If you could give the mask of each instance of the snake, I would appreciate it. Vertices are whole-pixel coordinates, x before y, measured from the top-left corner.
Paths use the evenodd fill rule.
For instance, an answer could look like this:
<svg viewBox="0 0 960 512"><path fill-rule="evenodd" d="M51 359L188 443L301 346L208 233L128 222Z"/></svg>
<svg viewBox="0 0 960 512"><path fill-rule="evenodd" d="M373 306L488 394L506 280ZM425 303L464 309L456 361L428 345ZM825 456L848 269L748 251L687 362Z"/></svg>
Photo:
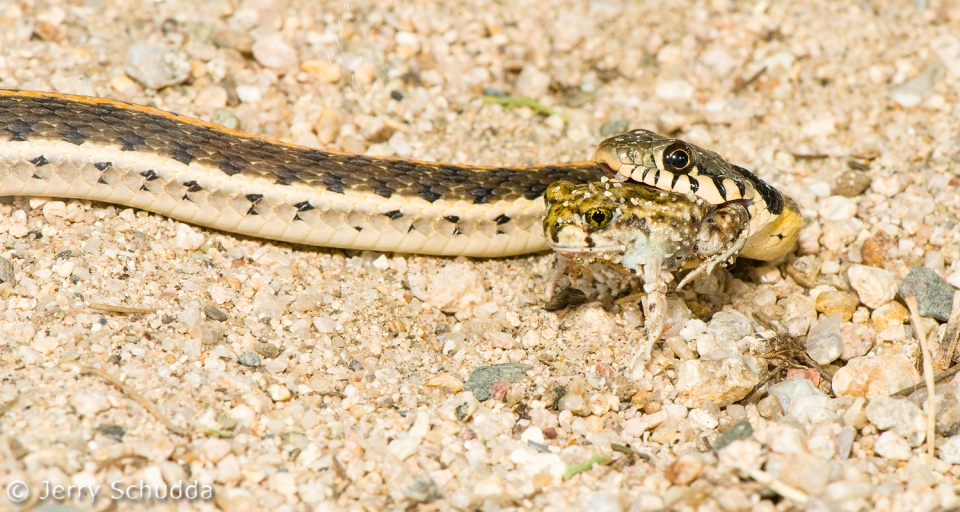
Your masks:
<svg viewBox="0 0 960 512"><path fill-rule="evenodd" d="M709 203L739 202L751 213L750 234L741 256L770 261L792 250L803 222L795 203L748 171L694 145L641 130L603 141L592 161L536 166L470 166L325 151L268 139L155 108L108 99L47 92L0 90L0 196L31 196L83 199L137 208L196 225L264 239L324 247L448 256L501 257L541 251L549 247L543 235L544 193L553 182L564 181L579 185L613 179L642 183L671 192L692 192Z"/></svg>

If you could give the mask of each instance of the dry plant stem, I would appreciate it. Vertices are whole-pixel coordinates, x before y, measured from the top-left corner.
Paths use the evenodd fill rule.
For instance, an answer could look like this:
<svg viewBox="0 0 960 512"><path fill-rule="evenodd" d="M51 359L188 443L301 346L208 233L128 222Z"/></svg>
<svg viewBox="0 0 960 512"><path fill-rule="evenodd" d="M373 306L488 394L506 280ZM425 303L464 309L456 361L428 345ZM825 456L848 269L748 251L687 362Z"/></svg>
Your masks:
<svg viewBox="0 0 960 512"><path fill-rule="evenodd" d="M934 366L941 369L950 367L957 347L958 340L960 340L960 297L957 296L959 292L955 292L951 314L940 346L943 347L946 345L947 349L941 349Z"/></svg>
<svg viewBox="0 0 960 512"><path fill-rule="evenodd" d="M93 303L88 305L89 308L99 311L124 314L147 314L156 312L159 308L155 307L130 307L105 303Z"/></svg>
<svg viewBox="0 0 960 512"><path fill-rule="evenodd" d="M960 372L960 365L956 365L942 372L938 373L934 376L934 383L943 381L959 372ZM925 383L920 383L900 390L892 394L892 396L908 396L920 389L926 386Z"/></svg>
<svg viewBox="0 0 960 512"><path fill-rule="evenodd" d="M81 367L81 375L91 375L100 377L114 386L145 409L162 423L167 429L175 434L185 437L190 437L190 431L179 427L172 423L172 421L164 415L149 401L133 389L122 382L114 376L100 369L89 367Z"/></svg>
<svg viewBox="0 0 960 512"><path fill-rule="evenodd" d="M909 295L905 297L905 301L911 314L911 323L916 336L919 340L922 354L923 370L923 376L927 390L927 448L928 454L932 459L935 455L935 432L936 404L933 362L925 334L921 328L921 320L919 315L917 302L915 297Z"/></svg>

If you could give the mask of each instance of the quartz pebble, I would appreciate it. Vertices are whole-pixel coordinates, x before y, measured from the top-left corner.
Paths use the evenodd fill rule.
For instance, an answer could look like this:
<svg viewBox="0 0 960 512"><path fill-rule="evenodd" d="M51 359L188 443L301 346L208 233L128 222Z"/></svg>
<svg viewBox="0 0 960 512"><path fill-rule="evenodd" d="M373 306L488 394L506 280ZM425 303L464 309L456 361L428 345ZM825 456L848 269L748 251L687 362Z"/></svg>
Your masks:
<svg viewBox="0 0 960 512"><path fill-rule="evenodd" d="M707 327L706 333L712 335L720 347L727 347L736 348L736 342L753 333L753 327L749 320L741 313L734 311L721 311L714 315Z"/></svg>
<svg viewBox="0 0 960 512"><path fill-rule="evenodd" d="M275 70L282 74L290 71L299 67L299 60L296 49L284 40L282 34L273 34L257 40L251 47L253 55L257 62L264 66Z"/></svg>
<svg viewBox="0 0 960 512"><path fill-rule="evenodd" d="M704 469L704 463L702 459L699 455L691 453L687 453L680 456L672 463L667 467L664 473L665 478L674 484L683 485L687 485L698 477Z"/></svg>
<svg viewBox="0 0 960 512"><path fill-rule="evenodd" d="M891 355L889 356L870 356L856 357L849 360L846 365L838 370L834 375L832 382L833 391L839 396L871 398L877 396L891 394L920 382L920 376L910 360L902 355Z"/></svg>
<svg viewBox="0 0 960 512"><path fill-rule="evenodd" d="M828 316L809 330L806 345L806 352L815 362L821 365L825 365L830 363L837 359L842 353L841 320L840 316Z"/></svg>
<svg viewBox="0 0 960 512"><path fill-rule="evenodd" d="M878 396L871 399L865 410L867 419L881 431L892 430L902 437L908 438L922 434L925 422L920 421L922 413L919 407L907 399L899 399L887 396ZM917 445L916 440L910 445Z"/></svg>
<svg viewBox="0 0 960 512"><path fill-rule="evenodd" d="M678 394L677 402L688 407L699 407L708 400L722 407L741 400L755 387L759 379L759 373L742 358L724 358L717 360L691 360L683 362L678 373L676 388Z"/></svg>
<svg viewBox="0 0 960 512"><path fill-rule="evenodd" d="M887 303L895 297L898 289L894 275L890 271L863 265L853 265L847 270L851 285L857 292L861 303L871 308L877 308Z"/></svg>
<svg viewBox="0 0 960 512"><path fill-rule="evenodd" d="M769 386L769 394L777 397L784 411L789 413L794 403L799 399L810 396L826 396L807 379L800 377L794 377Z"/></svg>
<svg viewBox="0 0 960 512"><path fill-rule="evenodd" d="M484 287L482 277L475 271L460 263L454 263L446 266L441 270L427 279L421 278L411 278L411 286L422 287L414 290L415 295L442 311L453 313L464 310L470 306L483 303L484 299Z"/></svg>
<svg viewBox="0 0 960 512"><path fill-rule="evenodd" d="M190 77L190 65L188 59L183 55L175 50L164 46L145 44L137 44L130 47L127 53L123 69L132 78L146 87L152 89L159 89L184 82Z"/></svg>
<svg viewBox="0 0 960 512"><path fill-rule="evenodd" d="M938 448L938 452L937 454L940 459L950 464L960 464L960 435L955 435L950 437L942 444Z"/></svg>
<svg viewBox="0 0 960 512"><path fill-rule="evenodd" d="M911 449L908 443L899 435L892 431L886 431L880 435L874 444L873 449L880 456L888 459L897 460L908 460L911 456Z"/></svg>

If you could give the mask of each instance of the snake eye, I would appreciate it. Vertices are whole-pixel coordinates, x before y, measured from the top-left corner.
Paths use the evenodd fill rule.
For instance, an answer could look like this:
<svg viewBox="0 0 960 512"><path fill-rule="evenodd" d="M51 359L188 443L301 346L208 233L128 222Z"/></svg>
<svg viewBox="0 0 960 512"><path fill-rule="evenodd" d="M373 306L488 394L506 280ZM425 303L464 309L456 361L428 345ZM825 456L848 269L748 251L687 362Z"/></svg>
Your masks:
<svg viewBox="0 0 960 512"><path fill-rule="evenodd" d="M667 170L677 172L686 170L691 165L692 161L691 151L687 148L685 143L677 142L666 149L663 154L663 162Z"/></svg>
<svg viewBox="0 0 960 512"><path fill-rule="evenodd" d="M587 211L584 217L586 223L590 228L599 229L604 227L610 223L613 217L611 209L598 207Z"/></svg>

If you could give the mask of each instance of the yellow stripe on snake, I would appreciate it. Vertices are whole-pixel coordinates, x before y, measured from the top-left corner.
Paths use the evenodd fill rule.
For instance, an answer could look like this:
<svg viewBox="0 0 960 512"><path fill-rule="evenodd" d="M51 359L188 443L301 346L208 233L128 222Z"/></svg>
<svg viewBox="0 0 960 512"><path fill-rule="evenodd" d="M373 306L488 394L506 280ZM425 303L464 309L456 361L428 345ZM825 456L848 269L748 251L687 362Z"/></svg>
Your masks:
<svg viewBox="0 0 960 512"><path fill-rule="evenodd" d="M770 261L792 250L802 221L794 203L752 174L697 146L639 130L603 142L594 162L528 167L478 167L336 153L286 144L152 108L103 99L50 93L4 90L0 92L0 196L42 196L96 200L142 209L194 224L267 239L329 247L428 254L496 257L539 251L547 248L541 222L545 214L543 194L551 183L565 180L576 186L611 178L642 183L717 205L742 204L750 218L740 255Z"/></svg>

